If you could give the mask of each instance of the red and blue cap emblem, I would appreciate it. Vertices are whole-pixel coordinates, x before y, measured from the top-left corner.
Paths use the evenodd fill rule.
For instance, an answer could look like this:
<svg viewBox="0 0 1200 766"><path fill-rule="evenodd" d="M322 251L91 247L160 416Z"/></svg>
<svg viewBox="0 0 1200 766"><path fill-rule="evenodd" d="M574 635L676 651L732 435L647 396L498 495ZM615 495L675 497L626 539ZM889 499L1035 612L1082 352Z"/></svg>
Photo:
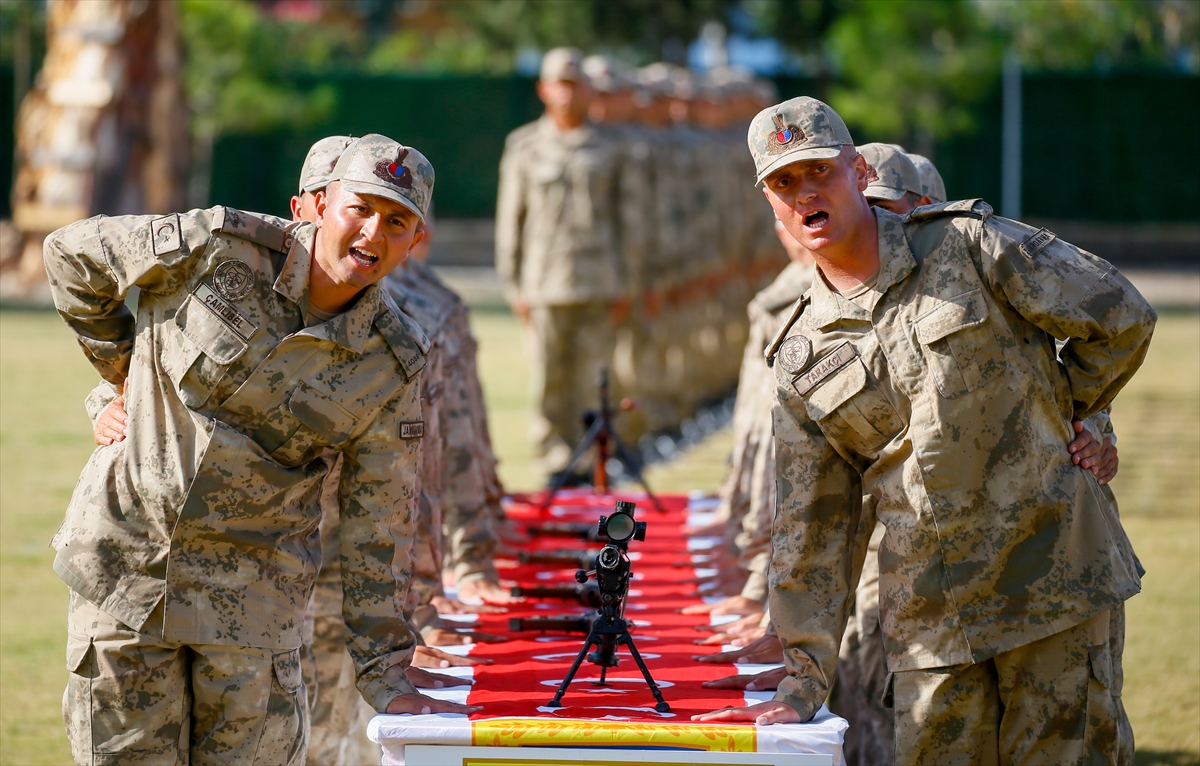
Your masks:
<svg viewBox="0 0 1200 766"><path fill-rule="evenodd" d="M775 113L772 117L775 130L768 135L768 154L779 154L788 150L792 142L803 142L806 137L805 133L795 125L785 124L783 116Z"/></svg>
<svg viewBox="0 0 1200 766"><path fill-rule="evenodd" d="M401 188L412 189L412 174L403 164L404 159L408 156L409 152L408 148L401 146L398 150L394 161L384 159L377 162L374 171L375 175L387 183Z"/></svg>

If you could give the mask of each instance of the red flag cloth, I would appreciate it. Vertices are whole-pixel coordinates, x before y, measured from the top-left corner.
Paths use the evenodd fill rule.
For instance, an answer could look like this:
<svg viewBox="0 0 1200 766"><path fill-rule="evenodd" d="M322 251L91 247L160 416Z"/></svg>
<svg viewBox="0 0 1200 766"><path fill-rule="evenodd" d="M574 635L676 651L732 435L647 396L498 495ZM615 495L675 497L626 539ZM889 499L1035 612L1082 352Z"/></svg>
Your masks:
<svg viewBox="0 0 1200 766"><path fill-rule="evenodd" d="M636 519L649 523L645 541L630 541L633 574L625 614L636 646L671 709L669 715L655 712L655 700L634 660L625 647L618 647L619 666L609 669L606 686L599 685L600 667L584 660L557 710L546 707L583 645L586 636L559 631L535 632L510 632L509 618L596 614L596 610L572 601L532 599L510 606L507 614L479 615L478 630L509 636L508 643L477 644L470 656L495 659L493 666L476 665L468 704L484 706L472 719L510 716L681 723L688 721L691 715L745 703L741 691L704 689L700 683L737 673L734 665L697 663L692 656L719 652L720 645L698 646L694 640L710 635L693 629L710 623L709 615L682 615L679 609L702 601L695 584L687 581L696 576L683 526L687 523L688 497L681 495L660 496L665 512L656 511L647 499L638 495L595 496L574 492L560 495L551 509L543 511L537 505L542 496L518 496L505 508L510 518L521 526L549 522L584 522L595 526L601 515L611 515L617 500L629 500L637 504ZM501 570L501 576L523 585L575 585L576 565L527 564ZM520 547L525 550L598 550L603 543L555 537L535 537Z"/></svg>

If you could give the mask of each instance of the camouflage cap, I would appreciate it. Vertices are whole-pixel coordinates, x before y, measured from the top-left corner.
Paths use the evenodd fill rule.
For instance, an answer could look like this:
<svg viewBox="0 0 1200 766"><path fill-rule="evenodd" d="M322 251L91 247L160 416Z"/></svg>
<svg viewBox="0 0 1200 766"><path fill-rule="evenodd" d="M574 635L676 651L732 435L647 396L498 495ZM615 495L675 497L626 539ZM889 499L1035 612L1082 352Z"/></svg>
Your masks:
<svg viewBox="0 0 1200 766"><path fill-rule="evenodd" d="M307 154L302 167L299 184L299 194L318 191L326 187L337 161L353 139L347 136L329 136L314 143Z"/></svg>
<svg viewBox="0 0 1200 766"><path fill-rule="evenodd" d="M932 202L937 203L947 202L947 195L944 181L932 161L921 155L908 152L908 157L916 167L920 177L923 194L929 197Z"/></svg>
<svg viewBox="0 0 1200 766"><path fill-rule="evenodd" d="M583 52L576 48L562 47L552 49L543 56L540 71L540 81L559 81L588 82L587 77L583 69Z"/></svg>
<svg viewBox="0 0 1200 766"><path fill-rule="evenodd" d="M923 194L920 176L916 167L905 152L894 144L871 143L856 148L869 165L868 178L868 186L863 195L870 199L898 200L908 192L913 192L919 195Z"/></svg>
<svg viewBox="0 0 1200 766"><path fill-rule="evenodd" d="M584 59L581 66L583 71L593 88L604 93L611 93L629 89L632 85L628 71L613 57L601 55L591 55Z"/></svg>
<svg viewBox="0 0 1200 766"><path fill-rule="evenodd" d="M748 145L756 166L756 182L761 182L767 175L784 166L798 161L837 157L843 145L853 145L853 140L845 124L832 108L820 101L809 97L798 97L765 109L758 113L751 122L748 133Z"/></svg>
<svg viewBox="0 0 1200 766"><path fill-rule="evenodd" d="M340 181L344 190L357 194L380 196L398 202L416 213L424 223L430 204L435 178L433 166L420 152L379 134L369 134L354 141L348 146L335 166L330 181Z"/></svg>

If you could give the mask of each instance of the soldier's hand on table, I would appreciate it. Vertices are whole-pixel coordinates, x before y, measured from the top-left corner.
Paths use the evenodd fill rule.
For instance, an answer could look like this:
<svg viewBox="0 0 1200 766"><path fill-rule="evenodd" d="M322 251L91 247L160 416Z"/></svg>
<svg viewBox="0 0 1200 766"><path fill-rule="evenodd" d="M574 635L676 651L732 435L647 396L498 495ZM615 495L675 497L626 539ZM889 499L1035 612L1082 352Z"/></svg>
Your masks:
<svg viewBox="0 0 1200 766"><path fill-rule="evenodd" d="M773 691L777 689L780 682L787 676L786 668L780 667L753 674L727 676L722 678L703 682L702 686L706 688L751 691Z"/></svg>
<svg viewBox="0 0 1200 766"><path fill-rule="evenodd" d="M418 714L423 715L437 713L453 713L470 714L482 709L481 706L464 705L447 701L439 700L417 693L398 696L392 699L385 711L389 714Z"/></svg>
<svg viewBox="0 0 1200 766"><path fill-rule="evenodd" d="M739 649L708 655L694 655L693 659L706 663L731 663L742 664L761 663L765 664L774 663L781 663L783 659L782 645L778 637L773 635L766 635Z"/></svg>
<svg viewBox="0 0 1200 766"><path fill-rule="evenodd" d="M449 687L473 685L474 680L430 672L418 667L410 666L405 672L409 682L418 688L437 689Z"/></svg>
<svg viewBox="0 0 1200 766"><path fill-rule="evenodd" d="M683 580L682 583L695 583L699 585L703 595L735 597L742 591L749 577L749 571L739 568L721 569L715 577L696 577Z"/></svg>
<svg viewBox="0 0 1200 766"><path fill-rule="evenodd" d="M698 639L694 642L701 645L722 644L732 644L736 646L743 646L766 635L766 628L759 625L762 617L762 612L749 615L735 622L720 626L704 626L708 629L717 630L714 634L703 639ZM740 627L744 625L749 625L749 627Z"/></svg>
<svg viewBox="0 0 1200 766"><path fill-rule="evenodd" d="M463 598L478 599L491 604L507 604L524 602L523 598L512 595L510 590L497 583L481 579L477 579L458 584L458 595ZM497 607L487 607L494 611L508 611Z"/></svg>
<svg viewBox="0 0 1200 766"><path fill-rule="evenodd" d="M95 444L102 446L107 446L125 439L128 418L125 405L129 382L128 377L124 382L122 393L105 407L97 419L93 432Z"/></svg>
<svg viewBox="0 0 1200 766"><path fill-rule="evenodd" d="M705 722L752 722L760 726L779 723L801 723L799 715L791 706L779 702L769 701L747 707L737 708L728 708L703 714L691 716L691 720Z"/></svg>
<svg viewBox="0 0 1200 766"><path fill-rule="evenodd" d="M430 602L436 609L439 614L486 614L507 612L506 608L484 604L469 604L457 599L453 599L443 596L436 596L431 598Z"/></svg>
<svg viewBox="0 0 1200 766"><path fill-rule="evenodd" d="M686 607L680 610L682 614L700 614L723 615L734 614L744 616L758 613L760 620L763 609L763 603L738 595L725 598L718 602L710 604L699 604Z"/></svg>
<svg viewBox="0 0 1200 766"><path fill-rule="evenodd" d="M432 631L425 639L430 646L442 646L459 645L473 643L493 643L506 642L508 637L472 630L458 631L438 628Z"/></svg>
<svg viewBox="0 0 1200 766"><path fill-rule="evenodd" d="M417 646L412 661L412 667L432 667L445 668L455 666L492 665L495 660L484 658L474 658L457 656L430 646Z"/></svg>

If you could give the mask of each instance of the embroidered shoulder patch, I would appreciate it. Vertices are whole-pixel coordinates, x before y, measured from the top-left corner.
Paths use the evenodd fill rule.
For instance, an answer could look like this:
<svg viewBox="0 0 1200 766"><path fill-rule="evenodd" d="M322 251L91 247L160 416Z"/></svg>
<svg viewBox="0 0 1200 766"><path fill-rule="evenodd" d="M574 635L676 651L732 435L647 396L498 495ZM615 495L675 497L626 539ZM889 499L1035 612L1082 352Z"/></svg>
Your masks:
<svg viewBox="0 0 1200 766"><path fill-rule="evenodd" d="M812 351L811 341L805 335L796 335L787 338L778 350L777 359L782 370L791 375L796 375L802 372L811 359Z"/></svg>
<svg viewBox="0 0 1200 766"><path fill-rule="evenodd" d="M405 440L420 439L424 437L424 421L405 421L400 423L400 438Z"/></svg>
<svg viewBox="0 0 1200 766"><path fill-rule="evenodd" d="M164 255L179 251L183 247L178 214L172 214L151 221L151 230L154 254L158 256Z"/></svg>
<svg viewBox="0 0 1200 766"><path fill-rule="evenodd" d="M1056 235L1045 228L1040 229L1019 245L1020 252L1028 258L1033 258L1057 238Z"/></svg>
<svg viewBox="0 0 1200 766"><path fill-rule="evenodd" d="M849 342L845 342L833 352L820 359L806 372L793 382L797 392L804 397L825 379L855 359L858 355L857 349Z"/></svg>

